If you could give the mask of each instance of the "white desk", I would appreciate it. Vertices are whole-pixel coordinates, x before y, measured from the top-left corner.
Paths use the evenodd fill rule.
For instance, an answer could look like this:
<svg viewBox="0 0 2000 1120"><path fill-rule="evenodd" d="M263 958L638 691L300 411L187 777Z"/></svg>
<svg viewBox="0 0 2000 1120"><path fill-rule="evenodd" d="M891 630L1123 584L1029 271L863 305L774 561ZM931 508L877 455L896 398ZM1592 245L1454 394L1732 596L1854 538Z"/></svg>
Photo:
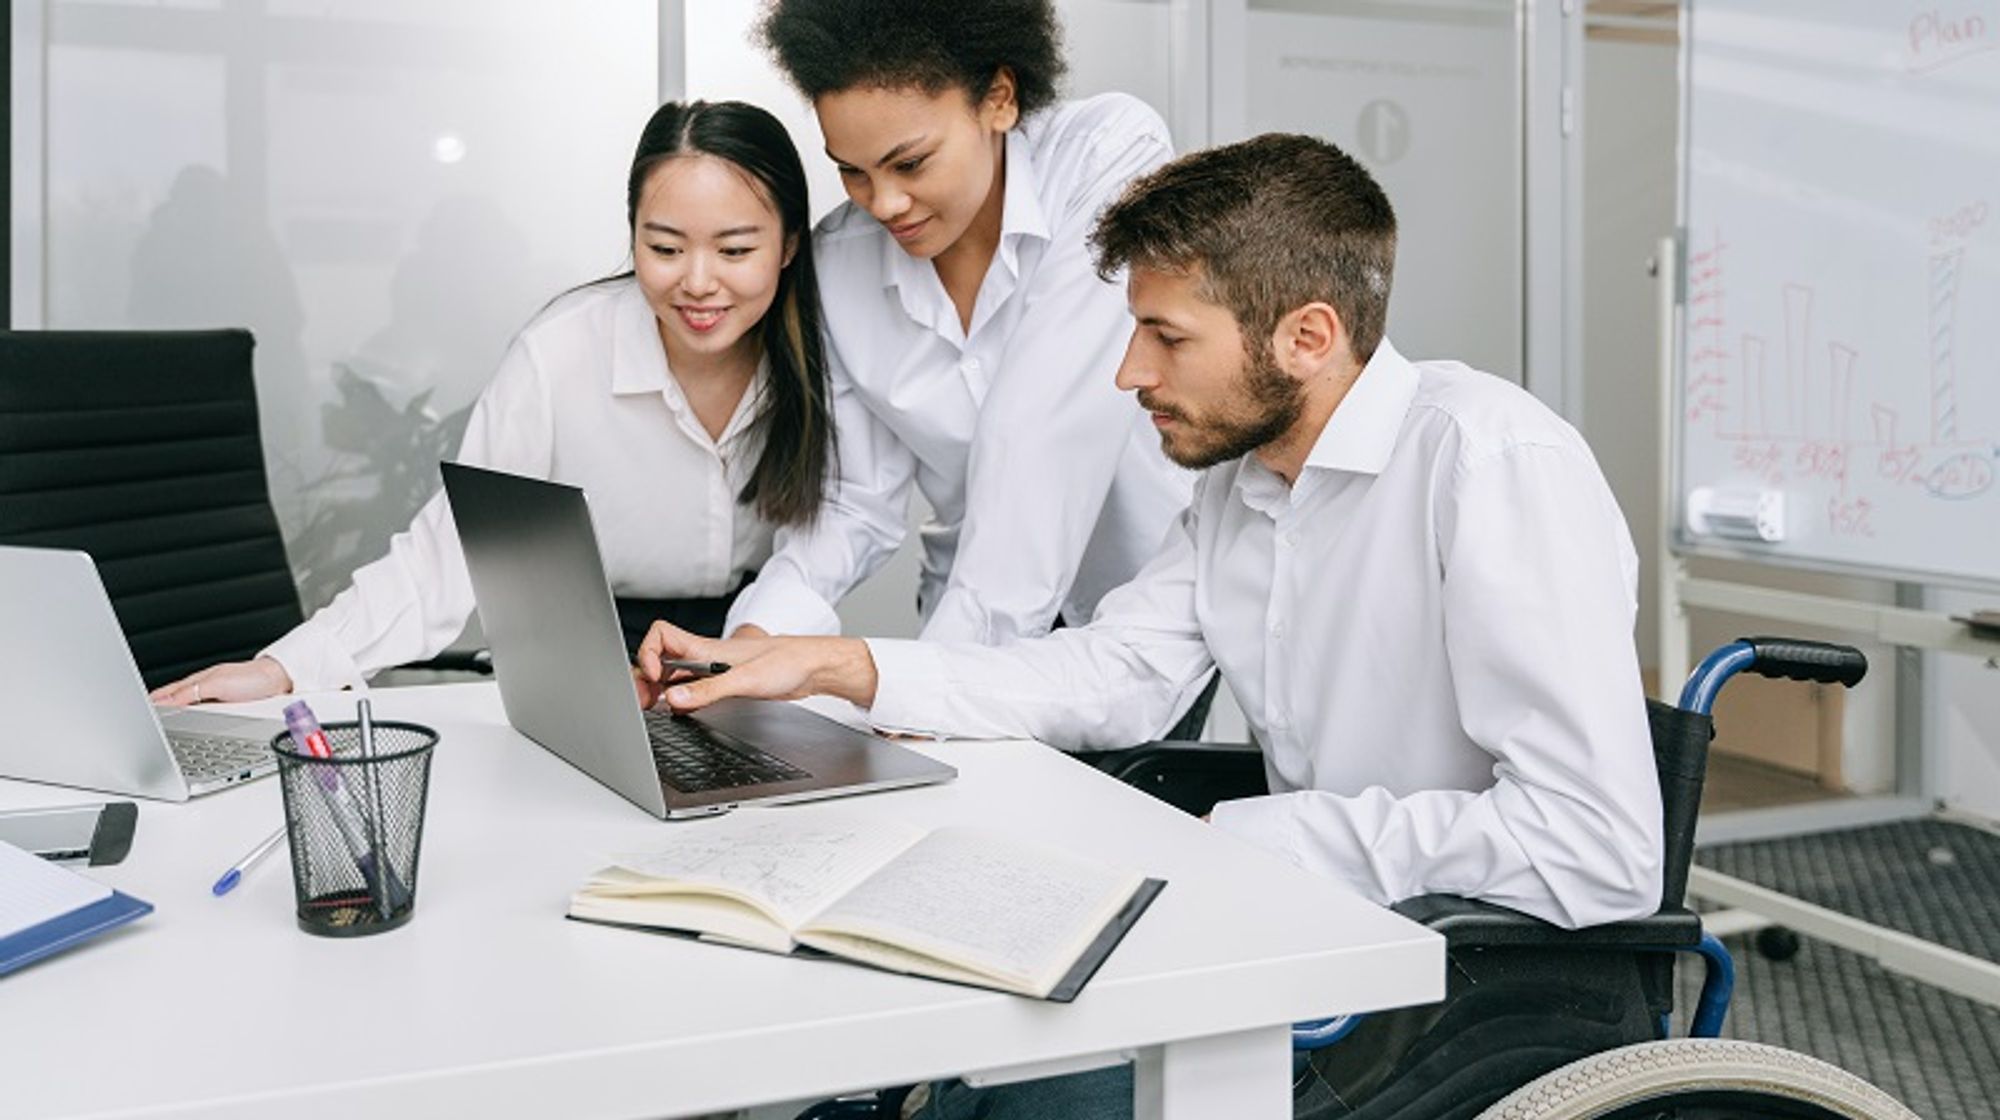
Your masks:
<svg viewBox="0 0 2000 1120"><path fill-rule="evenodd" d="M124 863L88 873L157 905L148 918L0 981L0 1116L194 1116L232 1118L662 1118L967 1073L1029 1074L1136 1054L1141 1118L1289 1117L1289 1022L1441 999L1445 962L1442 938L1226 836L1053 751L1028 743L925 744L961 770L956 783L847 801L922 824L973 823L1017 830L1161 876L1169 885L1076 1002L1066 1007L832 963L797 960L563 921L567 895L611 852L642 848L676 825L658 822L508 729L490 684L377 691L377 718L415 720L439 728L414 919L399 931L349 941L310 937L294 925L289 869L281 850L227 898L208 895L215 876L282 820L273 779L181 805L142 802L134 850ZM73 803L97 794L0 781L0 807ZM337 718L350 701L326 697L322 717Z"/></svg>

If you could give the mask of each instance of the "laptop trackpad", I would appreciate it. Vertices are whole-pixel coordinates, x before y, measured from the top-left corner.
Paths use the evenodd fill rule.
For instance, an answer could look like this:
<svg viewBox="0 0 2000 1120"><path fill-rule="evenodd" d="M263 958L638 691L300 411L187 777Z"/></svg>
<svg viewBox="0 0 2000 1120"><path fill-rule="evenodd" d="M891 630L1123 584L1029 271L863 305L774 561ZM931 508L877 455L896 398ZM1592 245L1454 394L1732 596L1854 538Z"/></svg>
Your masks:
<svg viewBox="0 0 2000 1120"><path fill-rule="evenodd" d="M200 736L226 736L267 737L285 729L282 721L179 708L154 708L162 725L167 731Z"/></svg>

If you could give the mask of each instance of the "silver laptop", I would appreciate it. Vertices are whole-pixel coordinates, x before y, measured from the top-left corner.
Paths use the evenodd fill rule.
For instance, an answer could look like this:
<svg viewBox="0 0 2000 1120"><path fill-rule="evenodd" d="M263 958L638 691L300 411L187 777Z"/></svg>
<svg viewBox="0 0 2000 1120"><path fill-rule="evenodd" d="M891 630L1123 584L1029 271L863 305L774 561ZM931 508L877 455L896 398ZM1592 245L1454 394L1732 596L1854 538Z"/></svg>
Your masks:
<svg viewBox="0 0 2000 1120"><path fill-rule="evenodd" d="M0 546L0 777L26 779L178 802L272 773L276 765L268 743L285 728L282 722L196 710L153 707L92 559L83 552Z"/></svg>
<svg viewBox="0 0 2000 1120"><path fill-rule="evenodd" d="M788 703L731 699L686 717L638 707L613 597L604 572L584 492L573 487L450 463L441 465L450 508L459 532L508 719L514 728L656 816L674 818L717 813L741 805L797 801L940 782L956 776L954 768Z"/></svg>

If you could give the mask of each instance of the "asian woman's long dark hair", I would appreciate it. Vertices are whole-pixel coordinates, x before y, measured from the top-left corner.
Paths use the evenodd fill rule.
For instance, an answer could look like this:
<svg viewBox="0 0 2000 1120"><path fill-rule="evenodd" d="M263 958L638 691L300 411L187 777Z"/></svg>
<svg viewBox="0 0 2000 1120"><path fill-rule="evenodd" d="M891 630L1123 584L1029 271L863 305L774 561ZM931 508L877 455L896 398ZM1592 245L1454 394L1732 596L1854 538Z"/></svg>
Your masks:
<svg viewBox="0 0 2000 1120"><path fill-rule="evenodd" d="M757 422L763 428L764 451L738 499L774 523L796 525L814 520L831 476L834 444L821 325L821 312L812 253L807 182L799 155L783 125L767 111L744 102L664 103L647 123L638 142L628 177L628 229L636 233L636 213L647 178L661 162L698 153L725 160L759 183L781 218L782 236L797 243L791 261L782 269L773 303L757 327L770 375Z"/></svg>

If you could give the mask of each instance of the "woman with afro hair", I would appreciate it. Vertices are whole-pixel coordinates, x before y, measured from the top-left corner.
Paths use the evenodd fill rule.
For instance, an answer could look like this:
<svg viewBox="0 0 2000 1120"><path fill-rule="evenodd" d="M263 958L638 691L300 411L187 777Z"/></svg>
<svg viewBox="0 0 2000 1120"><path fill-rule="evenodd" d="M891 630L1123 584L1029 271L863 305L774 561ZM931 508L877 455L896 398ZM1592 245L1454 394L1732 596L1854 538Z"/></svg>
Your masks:
<svg viewBox="0 0 2000 1120"><path fill-rule="evenodd" d="M831 501L815 523L782 531L774 557L730 612L730 630L809 633L837 630L833 604L891 554L904 536L912 482L936 515L924 528L919 606L924 638L996 644L1088 619L1100 595L1136 574L1188 500L1193 478L1166 460L1147 417L1113 382L1133 328L1121 277L1099 278L1086 242L1094 218L1131 180L1171 159L1170 137L1157 112L1127 94L1058 101L1064 67L1058 22L1049 0L774 0L758 29L780 67L812 103L849 200L818 223L814 242L824 302L840 473Z"/></svg>

